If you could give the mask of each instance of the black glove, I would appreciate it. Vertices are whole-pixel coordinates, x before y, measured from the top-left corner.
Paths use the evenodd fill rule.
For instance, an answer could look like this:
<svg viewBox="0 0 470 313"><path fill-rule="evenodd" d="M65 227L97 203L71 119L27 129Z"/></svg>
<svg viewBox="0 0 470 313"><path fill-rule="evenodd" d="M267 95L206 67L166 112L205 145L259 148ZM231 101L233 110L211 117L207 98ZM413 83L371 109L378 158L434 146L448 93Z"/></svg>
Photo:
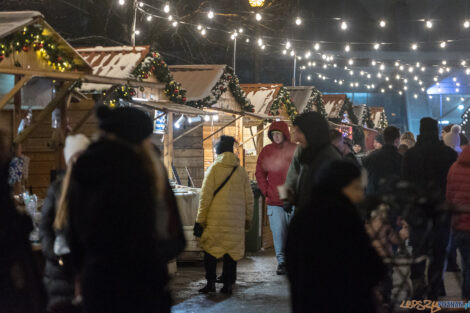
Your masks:
<svg viewBox="0 0 470 313"><path fill-rule="evenodd" d="M202 235L204 229L201 224L196 222L193 229L193 235L196 237L200 238Z"/></svg>
<svg viewBox="0 0 470 313"><path fill-rule="evenodd" d="M283 206L284 211L289 214L293 211L292 207L293 207L291 203L288 201L284 201Z"/></svg>

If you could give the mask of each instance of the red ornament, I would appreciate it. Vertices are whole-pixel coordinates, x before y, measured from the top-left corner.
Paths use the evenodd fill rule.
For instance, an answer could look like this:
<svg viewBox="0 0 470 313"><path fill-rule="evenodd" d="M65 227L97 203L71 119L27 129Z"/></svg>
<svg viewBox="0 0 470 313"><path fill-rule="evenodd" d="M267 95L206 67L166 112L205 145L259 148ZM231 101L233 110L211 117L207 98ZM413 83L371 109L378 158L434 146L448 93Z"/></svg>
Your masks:
<svg viewBox="0 0 470 313"><path fill-rule="evenodd" d="M183 97L182 100L184 102L186 102L187 98L185 97Z"/></svg>
<svg viewBox="0 0 470 313"><path fill-rule="evenodd" d="M223 91L224 89L223 85L222 87L221 85L220 90Z"/></svg>
<svg viewBox="0 0 470 313"><path fill-rule="evenodd" d="M230 80L232 79L232 76L229 76L227 77L229 81Z"/></svg>
<svg viewBox="0 0 470 313"><path fill-rule="evenodd" d="M44 46L43 42L42 44L41 42L38 46L40 47L38 48L43 48Z"/></svg>
<svg viewBox="0 0 470 313"><path fill-rule="evenodd" d="M4 59L6 57L4 55L0 55L0 61Z"/></svg>
<svg viewBox="0 0 470 313"><path fill-rule="evenodd" d="M249 110L253 113L255 112L255 109L253 108Z"/></svg>
<svg viewBox="0 0 470 313"><path fill-rule="evenodd" d="M162 64L162 65L166 63L162 60L161 62L160 60L160 64Z"/></svg>
<svg viewBox="0 0 470 313"><path fill-rule="evenodd" d="M28 52L29 51L29 47L27 46L23 46L22 50L25 52Z"/></svg>
<svg viewBox="0 0 470 313"><path fill-rule="evenodd" d="M156 53L154 51L152 54L152 57L156 58L154 57L156 57Z"/></svg>
<svg viewBox="0 0 470 313"><path fill-rule="evenodd" d="M133 91L130 92L131 96L135 96L136 93Z"/></svg>
<svg viewBox="0 0 470 313"><path fill-rule="evenodd" d="M174 94L178 94L179 90L177 89L175 89L174 92Z"/></svg>
<svg viewBox="0 0 470 313"><path fill-rule="evenodd" d="M58 62L62 61L62 57L60 56L58 56L57 60Z"/></svg>
<svg viewBox="0 0 470 313"><path fill-rule="evenodd" d="M144 77L146 79L150 76L147 74L145 74Z"/></svg>
<svg viewBox="0 0 470 313"><path fill-rule="evenodd" d="M151 68L152 71L155 71L155 67L153 65Z"/></svg>

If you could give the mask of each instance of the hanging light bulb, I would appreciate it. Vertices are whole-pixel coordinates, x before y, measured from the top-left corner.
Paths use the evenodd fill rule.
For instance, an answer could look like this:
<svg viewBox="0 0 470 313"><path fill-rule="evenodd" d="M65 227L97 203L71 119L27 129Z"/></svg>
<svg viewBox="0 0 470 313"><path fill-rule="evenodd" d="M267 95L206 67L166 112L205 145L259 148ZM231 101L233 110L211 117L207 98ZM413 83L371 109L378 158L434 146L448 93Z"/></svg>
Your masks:
<svg viewBox="0 0 470 313"><path fill-rule="evenodd" d="M408 71L411 73L415 72L414 71L414 68L413 67L409 67Z"/></svg>
<svg viewBox="0 0 470 313"><path fill-rule="evenodd" d="M399 68L400 71L404 71L404 67L402 64Z"/></svg>
<svg viewBox="0 0 470 313"><path fill-rule="evenodd" d="M466 28L466 29L470 27L470 21L469 20L465 20L463 24L464 28Z"/></svg>
<svg viewBox="0 0 470 313"><path fill-rule="evenodd" d="M430 97L428 98L432 100L434 98L432 96L428 96Z"/></svg>
<svg viewBox="0 0 470 313"><path fill-rule="evenodd" d="M119 5L121 5L121 6L125 4L125 1L123 0L119 0Z"/></svg>
<svg viewBox="0 0 470 313"><path fill-rule="evenodd" d="M381 28L387 27L386 26L386 21L384 20L380 20L379 25Z"/></svg>
<svg viewBox="0 0 470 313"><path fill-rule="evenodd" d="M431 29L433 26L433 24L431 20L428 20L425 22L426 28Z"/></svg>
<svg viewBox="0 0 470 313"><path fill-rule="evenodd" d="M135 35L140 35L140 30L135 30Z"/></svg>
<svg viewBox="0 0 470 313"><path fill-rule="evenodd" d="M443 41L440 43L440 47L443 48L447 47L446 46L446 42L444 41Z"/></svg>
<svg viewBox="0 0 470 313"><path fill-rule="evenodd" d="M374 49L377 50L380 48L380 44L379 43L375 43L374 45Z"/></svg>
<svg viewBox="0 0 470 313"><path fill-rule="evenodd" d="M249 37L248 39L247 37L245 41L247 42L245 43L247 43L251 42L250 41Z"/></svg>
<svg viewBox="0 0 470 313"><path fill-rule="evenodd" d="M417 99L418 97L418 95L416 94L414 94L414 98Z"/></svg>
<svg viewBox="0 0 470 313"><path fill-rule="evenodd" d="M343 31L348 29L348 25L346 21L342 21L340 26Z"/></svg>
<svg viewBox="0 0 470 313"><path fill-rule="evenodd" d="M263 41L260 37L258 40L258 45L261 47L263 45ZM292 56L292 53L291 54Z"/></svg>
<svg viewBox="0 0 470 313"><path fill-rule="evenodd" d="M291 56L295 56L295 52L293 49L290 53Z"/></svg>
<svg viewBox="0 0 470 313"><path fill-rule="evenodd" d="M243 33L244 29L243 28L239 28L238 32L241 33Z"/></svg>
<svg viewBox="0 0 470 313"><path fill-rule="evenodd" d="M383 71L385 70L385 65L383 64L381 64L379 68L382 72Z"/></svg>
<svg viewBox="0 0 470 313"><path fill-rule="evenodd" d="M320 51L320 44L319 43L315 43L314 46L314 50L318 51L319 49Z"/></svg>
<svg viewBox="0 0 470 313"><path fill-rule="evenodd" d="M421 67L421 71L424 72L426 71L426 69L423 65L423 67Z"/></svg>
<svg viewBox="0 0 470 313"><path fill-rule="evenodd" d="M354 64L354 60L353 59L349 59L348 62L349 65L353 65Z"/></svg>
<svg viewBox="0 0 470 313"><path fill-rule="evenodd" d="M173 27L177 27L178 26L178 22L176 21L175 20L172 24Z"/></svg>
<svg viewBox="0 0 470 313"><path fill-rule="evenodd" d="M372 60L371 63L372 66L376 66L376 61L374 60Z"/></svg>
<svg viewBox="0 0 470 313"><path fill-rule="evenodd" d="M300 25L302 24L302 21L300 17L297 17L295 21L295 24L299 26Z"/></svg>
<svg viewBox="0 0 470 313"><path fill-rule="evenodd" d="M139 7L143 7L144 5L144 3L143 2L139 2Z"/></svg>
<svg viewBox="0 0 470 313"><path fill-rule="evenodd" d="M261 21L262 19L262 17L260 13L256 13L255 15L255 19L258 21Z"/></svg>
<svg viewBox="0 0 470 313"><path fill-rule="evenodd" d="M214 13L211 9L208 13L208 17L209 19L213 19L214 17Z"/></svg>
<svg viewBox="0 0 470 313"><path fill-rule="evenodd" d="M401 91L398 92L400 96L401 95L404 93Z"/></svg>
<svg viewBox="0 0 470 313"><path fill-rule="evenodd" d="M348 43L345 47L345 51L348 52L350 51L350 46Z"/></svg>
<svg viewBox="0 0 470 313"><path fill-rule="evenodd" d="M168 19L170 22L173 20L173 16L171 15L170 16L169 14Z"/></svg>
<svg viewBox="0 0 470 313"><path fill-rule="evenodd" d="M290 49L291 48L291 44L290 41L287 41L285 45L286 49Z"/></svg>
<svg viewBox="0 0 470 313"><path fill-rule="evenodd" d="M411 45L411 49L413 50L417 50L418 48L418 44L414 43Z"/></svg>
<svg viewBox="0 0 470 313"><path fill-rule="evenodd" d="M400 75L398 73L395 78L397 79L395 80L399 80L400 79Z"/></svg>
<svg viewBox="0 0 470 313"><path fill-rule="evenodd" d="M285 50L282 51L283 55L286 55L287 51Z"/></svg>
<svg viewBox="0 0 470 313"><path fill-rule="evenodd" d="M170 9L170 6L168 2L164 5L164 9L163 9L165 13L169 13Z"/></svg>
<svg viewBox="0 0 470 313"><path fill-rule="evenodd" d="M385 89L382 88L381 91L381 93L385 93Z"/></svg>
<svg viewBox="0 0 470 313"><path fill-rule="evenodd" d="M149 23L152 19L152 16L150 15L147 16L147 20Z"/></svg>

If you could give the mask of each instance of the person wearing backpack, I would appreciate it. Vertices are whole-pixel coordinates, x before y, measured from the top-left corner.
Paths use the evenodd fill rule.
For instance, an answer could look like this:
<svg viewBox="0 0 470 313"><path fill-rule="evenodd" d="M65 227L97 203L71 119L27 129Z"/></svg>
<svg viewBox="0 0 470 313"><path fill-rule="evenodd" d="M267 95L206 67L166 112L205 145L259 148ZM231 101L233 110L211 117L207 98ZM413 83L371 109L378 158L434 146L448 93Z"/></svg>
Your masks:
<svg viewBox="0 0 470 313"><path fill-rule="evenodd" d="M244 168L239 165L239 160L233 152L235 138L228 136L222 136L215 146L217 157L214 163L210 166L205 175L201 191L199 207L193 234L200 238L200 244L204 252L204 261L207 283L199 292L204 293L215 292L217 258L224 258L223 270L224 285L220 292L231 295L236 272L237 261L243 258L245 250L245 232L251 228L254 201L253 194L248 176Z"/></svg>

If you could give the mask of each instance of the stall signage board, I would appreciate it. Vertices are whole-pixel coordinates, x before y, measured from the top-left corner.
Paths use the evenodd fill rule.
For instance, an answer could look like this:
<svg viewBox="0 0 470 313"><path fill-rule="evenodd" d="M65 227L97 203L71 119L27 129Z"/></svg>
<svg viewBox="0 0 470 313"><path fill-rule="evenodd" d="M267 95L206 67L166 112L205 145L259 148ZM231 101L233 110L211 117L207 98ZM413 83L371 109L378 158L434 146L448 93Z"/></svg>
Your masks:
<svg viewBox="0 0 470 313"><path fill-rule="evenodd" d="M154 129L153 133L156 134L165 134L166 120L166 114L163 112L156 110L155 109L154 124Z"/></svg>

